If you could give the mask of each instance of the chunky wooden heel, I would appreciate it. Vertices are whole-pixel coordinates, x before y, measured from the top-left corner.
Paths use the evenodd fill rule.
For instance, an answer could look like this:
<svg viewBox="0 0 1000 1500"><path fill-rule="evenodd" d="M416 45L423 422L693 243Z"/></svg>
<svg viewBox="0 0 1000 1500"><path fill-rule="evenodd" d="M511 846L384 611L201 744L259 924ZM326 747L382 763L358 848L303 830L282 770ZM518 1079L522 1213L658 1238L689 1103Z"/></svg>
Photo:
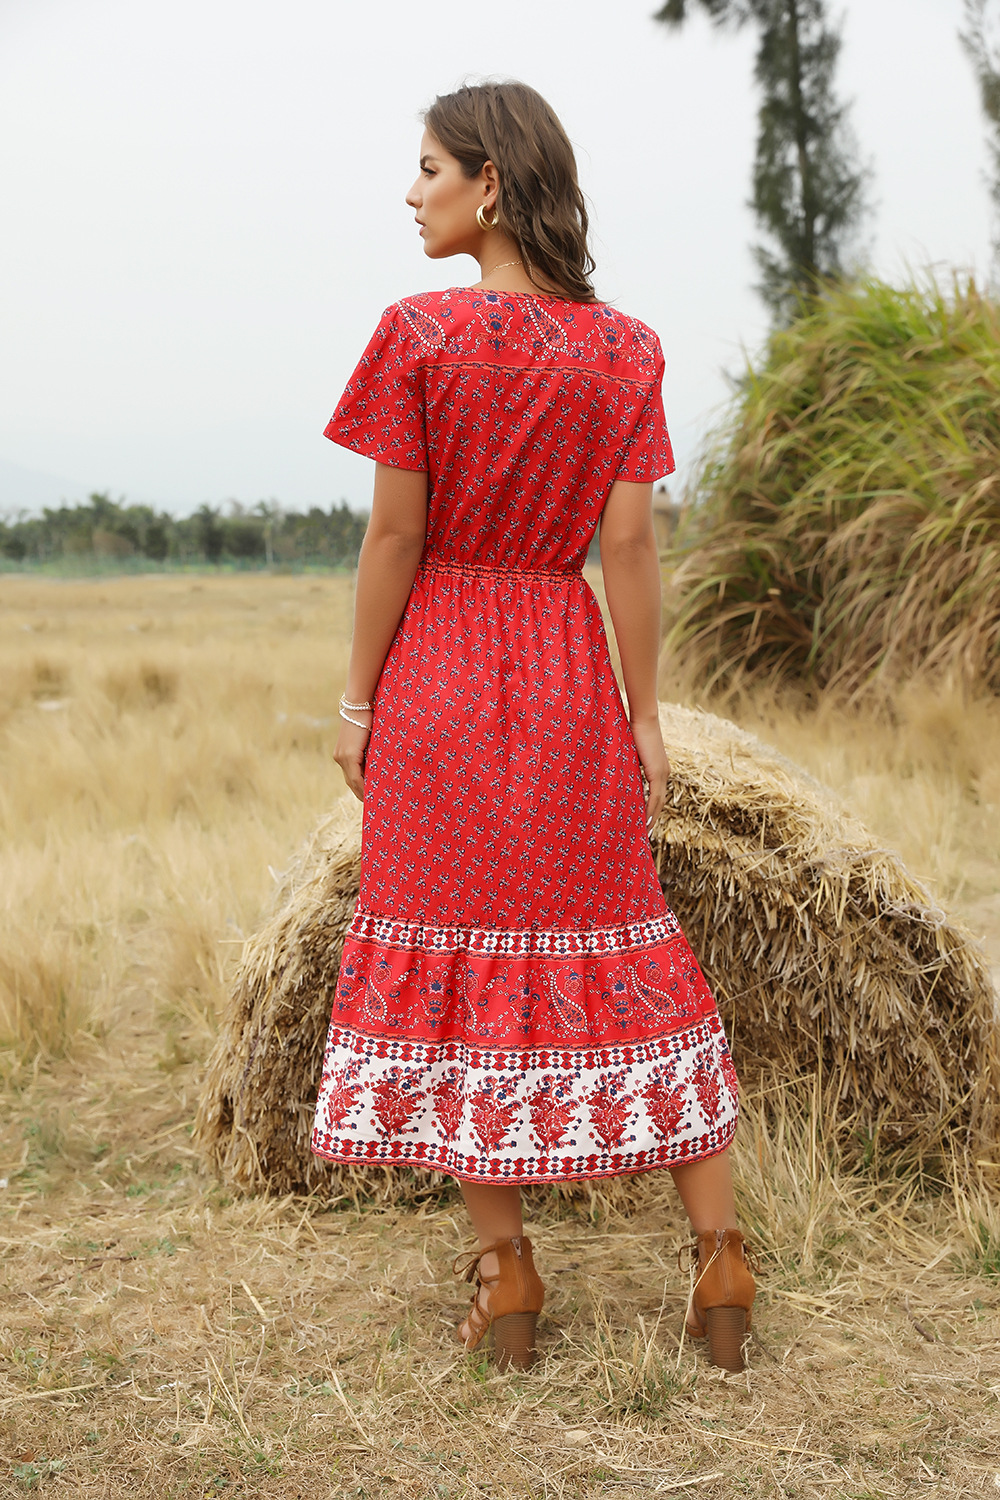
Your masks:
<svg viewBox="0 0 1000 1500"><path fill-rule="evenodd" d="M705 1310L710 1363L731 1372L741 1372L746 1366L744 1347L747 1334L747 1311L738 1307L716 1307Z"/></svg>
<svg viewBox="0 0 1000 1500"><path fill-rule="evenodd" d="M744 1342L751 1327L752 1309L756 1288L751 1270L752 1254L737 1229L703 1232L688 1249L692 1257L694 1275L687 1321L688 1333L695 1338L708 1337L710 1362L719 1368L735 1372L745 1369Z"/></svg>
<svg viewBox="0 0 1000 1500"><path fill-rule="evenodd" d="M534 1268L531 1244L527 1237L519 1236L503 1240L471 1253L466 1264L460 1267L458 1256L453 1269L475 1285L471 1307L464 1324L468 1331L464 1336L460 1328L457 1335L470 1353L484 1345L498 1369L530 1369L536 1358L535 1335L537 1320L544 1298L544 1287ZM480 1267L482 1257L492 1252L498 1256L499 1274L494 1277L482 1277ZM485 1304L479 1297L484 1288L486 1292Z"/></svg>
<svg viewBox="0 0 1000 1500"><path fill-rule="evenodd" d="M494 1319L491 1325L491 1356L497 1367L502 1370L510 1368L521 1370L530 1369L536 1358L535 1334L538 1316L534 1311L508 1314Z"/></svg>

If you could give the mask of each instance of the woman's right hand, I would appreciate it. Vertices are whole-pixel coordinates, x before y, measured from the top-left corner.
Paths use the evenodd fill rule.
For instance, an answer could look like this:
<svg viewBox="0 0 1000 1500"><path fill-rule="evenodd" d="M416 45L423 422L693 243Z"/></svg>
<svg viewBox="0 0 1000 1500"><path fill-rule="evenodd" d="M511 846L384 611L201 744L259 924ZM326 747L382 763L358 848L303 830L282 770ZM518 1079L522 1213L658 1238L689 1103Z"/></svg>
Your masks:
<svg viewBox="0 0 1000 1500"><path fill-rule="evenodd" d="M363 728L343 720L334 754L334 758L340 766L350 789L360 801L364 801L364 758L370 738L370 728ZM352 717L363 718L371 722L373 718L371 711L352 711Z"/></svg>
<svg viewBox="0 0 1000 1500"><path fill-rule="evenodd" d="M630 727L648 787L645 806L647 829L651 829L658 819L665 805L667 786L670 776L670 765L663 742L658 717L630 721Z"/></svg>

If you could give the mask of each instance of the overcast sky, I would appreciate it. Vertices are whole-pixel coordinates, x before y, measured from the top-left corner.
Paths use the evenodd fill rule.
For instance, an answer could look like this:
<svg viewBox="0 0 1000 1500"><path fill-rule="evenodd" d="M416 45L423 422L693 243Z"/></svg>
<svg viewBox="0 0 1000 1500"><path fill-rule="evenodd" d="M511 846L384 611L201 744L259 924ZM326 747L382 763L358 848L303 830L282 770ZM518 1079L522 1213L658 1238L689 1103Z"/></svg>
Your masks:
<svg viewBox="0 0 1000 1500"><path fill-rule="evenodd" d="M749 248L756 229L747 206L755 133L754 34L717 32L700 13L679 33L652 22L655 0L491 0L393 0L348 4L338 0L0 0L0 153L3 189L0 429L0 509L52 503L98 489L183 512L200 504L275 498L289 508L339 501L368 506L372 465L322 439L322 429L383 308L403 294L477 280L473 260L427 261L403 195L416 174L420 107L467 79L516 76L542 91L576 145L582 185L592 207L597 294L654 326L667 356L664 397L682 479L727 393L723 370L738 372L766 329ZM957 42L961 0L849 0L831 11L845 21L838 84L864 155L875 169L867 241L875 271L894 279L930 265L987 271L990 232L983 125L969 65Z"/></svg>

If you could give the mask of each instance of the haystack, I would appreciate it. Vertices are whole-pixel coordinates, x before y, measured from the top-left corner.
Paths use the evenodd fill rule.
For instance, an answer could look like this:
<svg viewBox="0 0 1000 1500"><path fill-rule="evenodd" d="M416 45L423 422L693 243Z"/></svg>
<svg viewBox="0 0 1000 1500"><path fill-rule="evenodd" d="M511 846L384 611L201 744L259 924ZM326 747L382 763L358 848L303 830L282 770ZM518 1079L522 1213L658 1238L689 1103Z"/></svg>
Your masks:
<svg viewBox="0 0 1000 1500"><path fill-rule="evenodd" d="M860 1135L932 1150L945 1136L972 1144L994 1140L1000 1119L1000 1047L997 1000L985 957L969 931L946 915L904 867L829 791L777 753L725 719L690 709L661 705L661 724L673 767L669 804L655 834L661 882L715 990L744 1084L777 1065L791 1077L817 1070L840 1119L853 1121Z"/></svg>
<svg viewBox="0 0 1000 1500"><path fill-rule="evenodd" d="M918 675L1000 693L1000 301L980 295L973 278L955 277L951 294L933 282L896 288L871 276L831 286L788 325L775 330L713 435L688 495L672 555L676 568L666 598L666 660L698 685L794 682L828 692L881 697Z"/></svg>
<svg viewBox="0 0 1000 1500"><path fill-rule="evenodd" d="M745 1089L764 1073L789 1078L818 1074L832 1115L850 1123L862 1148L866 1139L932 1150L944 1137L972 1145L995 1138L1000 1118L1000 1065L995 998L986 963L966 930L945 916L906 871L820 784L733 724L704 712L661 705L661 724L673 767L670 796L653 838L662 884L716 991ZM311 1156L307 1145L343 939L358 892L361 808L349 798L324 820L281 882L270 917L246 945L230 1008L208 1065L195 1131L203 1149L219 1173L238 1190L283 1193L364 1185L367 1174L401 1192L433 1177L408 1170L333 1168Z"/></svg>

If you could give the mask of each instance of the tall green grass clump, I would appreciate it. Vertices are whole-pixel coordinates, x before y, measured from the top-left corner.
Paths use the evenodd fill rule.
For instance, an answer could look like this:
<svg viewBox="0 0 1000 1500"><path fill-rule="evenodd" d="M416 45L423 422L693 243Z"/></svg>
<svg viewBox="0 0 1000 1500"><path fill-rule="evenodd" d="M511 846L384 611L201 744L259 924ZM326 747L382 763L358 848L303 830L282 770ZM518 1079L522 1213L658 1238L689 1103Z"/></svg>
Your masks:
<svg viewBox="0 0 1000 1500"><path fill-rule="evenodd" d="M668 601L665 656L704 688L769 682L857 694L927 674L980 689L1000 690L1000 306L956 275L949 295L935 283L894 288L872 278L835 288L788 327L772 334L759 370L749 370L736 404L710 444L680 528Z"/></svg>

